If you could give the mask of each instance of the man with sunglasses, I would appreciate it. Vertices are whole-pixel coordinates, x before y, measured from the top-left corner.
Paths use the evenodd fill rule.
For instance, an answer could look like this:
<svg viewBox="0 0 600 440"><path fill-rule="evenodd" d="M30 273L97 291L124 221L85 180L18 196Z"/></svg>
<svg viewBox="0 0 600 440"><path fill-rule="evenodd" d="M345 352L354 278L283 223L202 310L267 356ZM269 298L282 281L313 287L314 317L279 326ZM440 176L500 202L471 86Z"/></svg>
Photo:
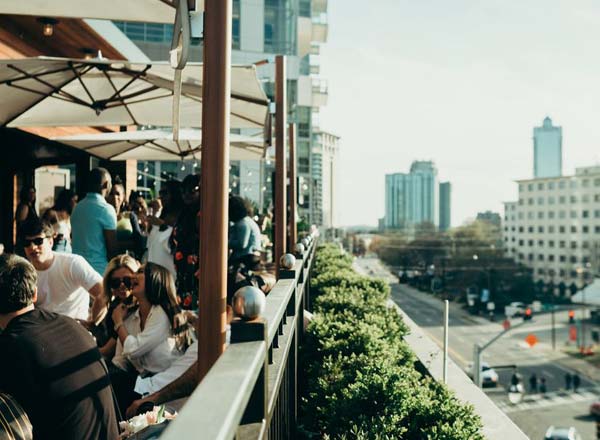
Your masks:
<svg viewBox="0 0 600 440"><path fill-rule="evenodd" d="M68 316L85 324L97 323L105 316L107 301L103 294L102 278L83 257L73 254L67 254L53 251L53 231L51 226L36 219L27 223L23 226L24 248L26 256L38 272L38 301L36 306L62 315ZM90 295L93 299L93 303L90 317Z"/></svg>

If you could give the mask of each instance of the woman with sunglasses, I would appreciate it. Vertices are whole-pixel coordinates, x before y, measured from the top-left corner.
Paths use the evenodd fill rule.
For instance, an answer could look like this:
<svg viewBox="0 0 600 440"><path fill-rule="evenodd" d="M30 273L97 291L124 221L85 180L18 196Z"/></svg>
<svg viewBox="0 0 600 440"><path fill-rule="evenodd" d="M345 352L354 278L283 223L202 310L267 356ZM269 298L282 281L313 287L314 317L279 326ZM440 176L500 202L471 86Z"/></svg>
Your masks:
<svg viewBox="0 0 600 440"><path fill-rule="evenodd" d="M103 329L95 334L96 337L101 346L100 351L105 358L110 359L114 356L118 337L114 329L114 323L112 318L112 314L116 307L122 304L127 305L129 314L135 312L137 305L137 300L131 295L137 272L140 266L138 262L131 256L124 254L117 256L110 260L105 273L103 282L104 294L109 302L109 309L103 324Z"/></svg>
<svg viewBox="0 0 600 440"><path fill-rule="evenodd" d="M127 305L123 304L115 308L112 314L114 329L118 337L116 351L112 364L120 370L121 390L116 389L119 404L123 410L137 397L132 388L138 375L143 377L164 371L184 352L192 341L193 329L182 319L176 297L174 280L169 271L162 266L152 263L148 263L141 267L132 286L132 295L137 299L139 307L133 314L128 315ZM119 388L114 381L115 388Z"/></svg>

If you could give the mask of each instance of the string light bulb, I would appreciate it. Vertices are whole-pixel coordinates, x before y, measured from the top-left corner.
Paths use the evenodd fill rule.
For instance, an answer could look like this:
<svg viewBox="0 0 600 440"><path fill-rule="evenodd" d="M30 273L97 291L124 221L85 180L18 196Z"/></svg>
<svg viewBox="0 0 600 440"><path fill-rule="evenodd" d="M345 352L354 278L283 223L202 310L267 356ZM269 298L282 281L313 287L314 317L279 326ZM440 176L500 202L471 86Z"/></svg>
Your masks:
<svg viewBox="0 0 600 440"><path fill-rule="evenodd" d="M52 18L42 17L43 18L38 18L38 22L42 24L42 32L44 36L49 37L53 35L55 25L58 24L58 20Z"/></svg>

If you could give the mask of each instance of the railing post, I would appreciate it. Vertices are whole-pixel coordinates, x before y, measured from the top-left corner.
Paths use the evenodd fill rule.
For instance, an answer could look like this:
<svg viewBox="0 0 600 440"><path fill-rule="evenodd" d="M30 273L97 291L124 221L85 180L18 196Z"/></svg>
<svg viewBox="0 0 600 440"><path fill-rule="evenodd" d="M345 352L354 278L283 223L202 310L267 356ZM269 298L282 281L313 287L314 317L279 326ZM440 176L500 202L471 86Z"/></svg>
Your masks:
<svg viewBox="0 0 600 440"><path fill-rule="evenodd" d="M254 387L244 415L240 424L262 423L266 420L268 408L268 385L267 381L268 369L267 342L268 334L267 322L261 318L251 321L234 320L231 324L231 344L243 342L264 341L265 345L265 350L264 363L257 381Z"/></svg>

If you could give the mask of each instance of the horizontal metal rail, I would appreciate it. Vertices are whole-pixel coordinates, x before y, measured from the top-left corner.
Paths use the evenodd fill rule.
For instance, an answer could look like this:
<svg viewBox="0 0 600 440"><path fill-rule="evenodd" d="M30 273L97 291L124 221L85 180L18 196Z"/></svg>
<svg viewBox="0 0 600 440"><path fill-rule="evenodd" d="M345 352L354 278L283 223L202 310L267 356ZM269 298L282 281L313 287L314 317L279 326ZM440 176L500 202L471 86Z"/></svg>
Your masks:
<svg viewBox="0 0 600 440"><path fill-rule="evenodd" d="M317 243L313 241L297 260L292 269L280 271L280 278L267 297L265 312L259 319L247 322L233 321L231 331L231 343L190 397L176 419L170 425L161 438L172 440L185 438L227 440L235 438L239 440L252 439L285 439L294 437L297 413L297 403L298 346L303 336L304 310L308 305L309 274Z"/></svg>

